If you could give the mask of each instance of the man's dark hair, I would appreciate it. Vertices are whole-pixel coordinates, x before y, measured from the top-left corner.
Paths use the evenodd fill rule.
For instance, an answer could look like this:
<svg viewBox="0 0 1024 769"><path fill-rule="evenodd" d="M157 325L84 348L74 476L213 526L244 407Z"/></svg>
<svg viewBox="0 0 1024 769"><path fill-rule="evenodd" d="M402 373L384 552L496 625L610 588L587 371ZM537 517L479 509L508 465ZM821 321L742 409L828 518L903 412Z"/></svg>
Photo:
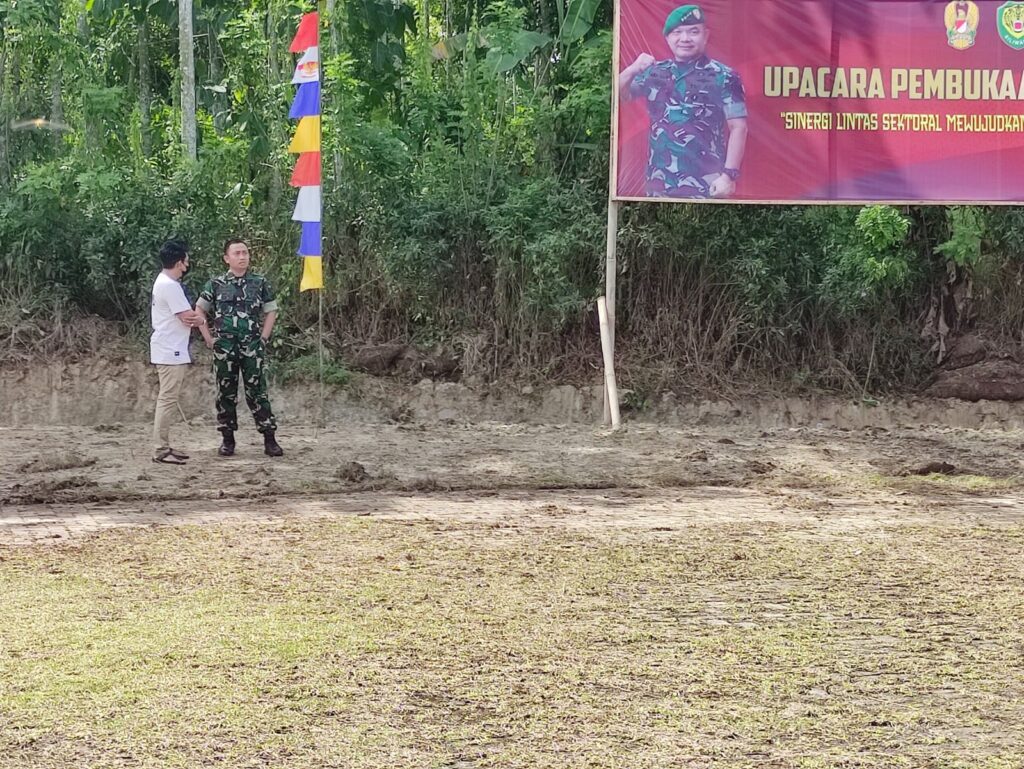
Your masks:
<svg viewBox="0 0 1024 769"><path fill-rule="evenodd" d="M179 240L169 240L162 245L159 254L159 259L164 269L171 269L188 256L188 248L186 242Z"/></svg>
<svg viewBox="0 0 1024 769"><path fill-rule="evenodd" d="M232 245L239 244L248 246L247 242L243 239L237 238L231 238L226 241L223 248L223 253L226 255Z"/></svg>

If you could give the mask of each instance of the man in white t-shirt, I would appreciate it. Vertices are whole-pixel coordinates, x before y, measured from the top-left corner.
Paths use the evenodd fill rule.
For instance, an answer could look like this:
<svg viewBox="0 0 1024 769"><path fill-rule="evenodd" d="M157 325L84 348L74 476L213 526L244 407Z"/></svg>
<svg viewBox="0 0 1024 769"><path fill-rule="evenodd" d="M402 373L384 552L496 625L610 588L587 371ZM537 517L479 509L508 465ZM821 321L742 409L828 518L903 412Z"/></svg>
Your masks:
<svg viewBox="0 0 1024 769"><path fill-rule="evenodd" d="M189 265L189 258L185 244L179 241L167 241L160 250L159 258L163 268L153 284L151 315L153 332L151 338L151 362L156 365L159 378L159 390L154 419L155 462L182 465L188 459L188 455L170 446L170 426L178 411L178 403L187 366L191 361L189 350L191 328L199 327L209 344L212 340L202 315L194 311L180 282Z"/></svg>

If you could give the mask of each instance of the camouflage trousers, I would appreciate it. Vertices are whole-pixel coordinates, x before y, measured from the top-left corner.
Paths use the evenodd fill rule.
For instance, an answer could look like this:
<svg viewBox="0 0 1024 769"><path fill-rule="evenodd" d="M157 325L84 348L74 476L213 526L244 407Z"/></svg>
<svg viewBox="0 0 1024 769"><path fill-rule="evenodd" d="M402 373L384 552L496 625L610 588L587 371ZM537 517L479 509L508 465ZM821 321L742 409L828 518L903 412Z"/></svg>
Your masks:
<svg viewBox="0 0 1024 769"><path fill-rule="evenodd" d="M241 374L247 405L253 415L258 431L262 433L276 430L276 423L268 396L265 369L265 344L260 337L246 338L224 336L215 339L213 351L214 365L217 383L217 398L216 402L218 429L237 430L238 379Z"/></svg>

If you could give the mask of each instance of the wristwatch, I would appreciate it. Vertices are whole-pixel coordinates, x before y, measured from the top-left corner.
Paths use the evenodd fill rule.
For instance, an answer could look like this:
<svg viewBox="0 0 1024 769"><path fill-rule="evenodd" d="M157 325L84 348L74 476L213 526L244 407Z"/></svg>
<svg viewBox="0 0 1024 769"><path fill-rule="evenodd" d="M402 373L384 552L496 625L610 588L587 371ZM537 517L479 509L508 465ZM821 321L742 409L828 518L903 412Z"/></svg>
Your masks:
<svg viewBox="0 0 1024 769"><path fill-rule="evenodd" d="M723 173L730 178L734 182L738 180L740 176L740 169L730 168L727 167L723 169Z"/></svg>

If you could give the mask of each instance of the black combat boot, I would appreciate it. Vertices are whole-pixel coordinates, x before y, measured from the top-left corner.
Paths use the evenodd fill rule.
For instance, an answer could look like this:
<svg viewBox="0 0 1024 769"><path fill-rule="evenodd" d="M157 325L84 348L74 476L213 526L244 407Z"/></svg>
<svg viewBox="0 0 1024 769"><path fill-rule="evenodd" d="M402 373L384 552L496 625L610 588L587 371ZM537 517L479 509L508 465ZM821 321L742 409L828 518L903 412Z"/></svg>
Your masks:
<svg viewBox="0 0 1024 769"><path fill-rule="evenodd" d="M264 433L265 452L268 456L275 457L283 456L283 450L276 441L275 432L271 430L269 430Z"/></svg>
<svg viewBox="0 0 1024 769"><path fill-rule="evenodd" d="M235 443L234 433L232 430L222 429L222 444L218 450L218 455L225 457L234 456L236 445Z"/></svg>

